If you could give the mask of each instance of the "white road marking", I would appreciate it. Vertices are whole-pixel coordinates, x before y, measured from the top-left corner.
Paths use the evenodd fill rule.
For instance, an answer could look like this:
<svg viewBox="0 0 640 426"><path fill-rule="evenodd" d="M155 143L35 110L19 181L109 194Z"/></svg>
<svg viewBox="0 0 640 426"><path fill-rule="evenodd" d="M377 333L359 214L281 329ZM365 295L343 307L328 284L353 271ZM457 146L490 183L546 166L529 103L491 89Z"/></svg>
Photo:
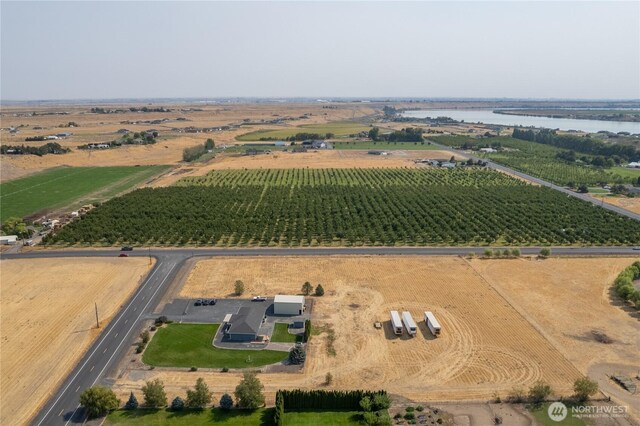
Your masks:
<svg viewBox="0 0 640 426"><path fill-rule="evenodd" d="M95 365L91 367L90 372L94 370L95 366Z"/></svg>
<svg viewBox="0 0 640 426"><path fill-rule="evenodd" d="M62 391L49 409L38 423L37 425L40 426L44 420L50 413L54 406L58 403L62 396L68 389L71 384L77 377L88 362L90 358L94 355L98 348L104 341L108 337L108 333L105 334L94 350L89 356L78 370L71 380L67 385ZM109 327L113 328L116 323L120 320L128 308L132 305L135 300L141 293L138 293L129 303L125 309L120 311L117 319L109 324ZM154 270L145 282L145 285L150 282L153 276L160 268ZM143 291L141 287L141 291ZM106 352L106 350L102 353Z"/></svg>
<svg viewBox="0 0 640 426"><path fill-rule="evenodd" d="M80 389L80 385L79 385L76 390L75 392L76 394L79 390Z"/></svg>

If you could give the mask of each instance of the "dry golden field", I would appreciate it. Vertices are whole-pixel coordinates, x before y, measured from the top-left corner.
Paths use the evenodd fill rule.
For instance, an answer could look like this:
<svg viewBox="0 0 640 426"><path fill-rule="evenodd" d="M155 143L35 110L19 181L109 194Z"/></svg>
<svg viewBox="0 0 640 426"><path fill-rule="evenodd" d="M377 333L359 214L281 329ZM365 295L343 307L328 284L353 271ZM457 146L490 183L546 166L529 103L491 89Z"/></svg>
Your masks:
<svg viewBox="0 0 640 426"><path fill-rule="evenodd" d="M334 375L333 387L344 389L357 387L380 388L418 401L488 399L496 392L504 397L515 387L526 388L537 380L547 381L559 395L571 394L573 380L588 372L589 360L634 363L637 359L633 351L637 344L627 333L638 331L637 320L609 305L606 291L615 275L635 259L487 260L468 260L450 257L343 257L235 258L205 260L197 263L179 293L180 297L225 297L232 294L234 280L244 280L247 296L298 293L303 282L322 283L326 291L325 297L316 299L313 311L314 324L335 330L335 357L326 354L326 334L315 337L310 343L308 364L302 374L269 373L260 376L271 399L279 387L315 388L322 385L327 371ZM140 387L143 381L157 376L164 380L171 395L181 393L195 381L194 376L186 372L130 369L117 381L116 390L122 396ZM420 325L417 337L394 337L389 328L388 313L390 309L409 310ZM216 395L233 390L239 377L236 373L201 372ZM422 321L422 311L433 310L443 326L443 335L437 339L432 338ZM619 344L605 345L582 337L591 330L589 322L610 334ZM584 288L587 292L571 305L575 292ZM375 330L374 321L384 321L384 330ZM602 316L610 315L614 318L610 326Z"/></svg>
<svg viewBox="0 0 640 426"><path fill-rule="evenodd" d="M624 209L640 214L640 198L636 197L632 198L622 197L603 197L593 196L599 200L604 200L605 203L607 203L624 208Z"/></svg>
<svg viewBox="0 0 640 426"><path fill-rule="evenodd" d="M94 302L97 302L102 326L106 325L133 292L150 267L147 259L96 259L87 258L83 259L57 259L1 260L1 265L0 364L1 399L0 404L0 425L17 425L27 423L66 376L100 332L95 325Z"/></svg>

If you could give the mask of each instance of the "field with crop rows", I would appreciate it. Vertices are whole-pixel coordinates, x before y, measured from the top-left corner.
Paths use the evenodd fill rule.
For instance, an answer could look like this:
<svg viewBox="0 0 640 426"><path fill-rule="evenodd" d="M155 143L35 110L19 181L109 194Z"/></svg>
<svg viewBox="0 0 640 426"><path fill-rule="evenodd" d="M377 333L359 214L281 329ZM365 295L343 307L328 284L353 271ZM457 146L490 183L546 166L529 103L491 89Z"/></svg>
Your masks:
<svg viewBox="0 0 640 426"><path fill-rule="evenodd" d="M463 136L438 136L428 138L440 144L452 147L458 147L465 143L472 144L491 144L497 142L507 149L493 154L485 154L484 157L517 170L549 181L559 185L565 185L570 182L577 184L595 185L599 182L614 183L632 183L640 174L631 172L627 169L616 167L609 169L597 168L592 166L566 163L555 156L564 150L551 146L533 142L521 140L509 137L502 137L479 139ZM577 152L578 156L584 155Z"/></svg>
<svg viewBox="0 0 640 426"><path fill-rule="evenodd" d="M63 167L50 170L0 184L0 220L3 221L12 216L24 217L46 209L58 208L78 202L100 201L116 195L166 170L168 166L124 166L122 167Z"/></svg>
<svg viewBox="0 0 640 426"><path fill-rule="evenodd" d="M450 170L422 168L418 169L305 169L219 170L200 177L186 178L173 187L138 190L104 204L48 239L48 243L62 243L167 245L200 244L222 246L294 246L427 245L504 244L508 245L633 244L640 243L640 223L544 187L533 186L495 171L480 169L458 169Z"/></svg>

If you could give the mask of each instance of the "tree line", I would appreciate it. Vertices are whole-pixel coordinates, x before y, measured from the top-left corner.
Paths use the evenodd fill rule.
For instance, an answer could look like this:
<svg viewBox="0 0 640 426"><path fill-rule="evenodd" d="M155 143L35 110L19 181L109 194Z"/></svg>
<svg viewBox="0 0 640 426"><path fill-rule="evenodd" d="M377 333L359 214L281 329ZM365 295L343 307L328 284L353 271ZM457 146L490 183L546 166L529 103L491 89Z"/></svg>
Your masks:
<svg viewBox="0 0 640 426"><path fill-rule="evenodd" d="M215 148L215 143L213 139L209 138L202 144L196 145L192 147L185 148L183 151L183 161L188 162L192 162L198 160L201 156Z"/></svg>
<svg viewBox="0 0 640 426"><path fill-rule="evenodd" d="M388 134L381 134L379 127L374 127L368 131L368 137L374 141L403 142L419 142L423 141L423 129L419 128L404 128L398 131L395 131Z"/></svg>
<svg viewBox="0 0 640 426"><path fill-rule="evenodd" d="M38 147L34 146L16 145L0 145L0 154L29 155L27 154L41 156L49 154L65 154L71 151L71 149L63 147L58 142L51 142Z"/></svg>

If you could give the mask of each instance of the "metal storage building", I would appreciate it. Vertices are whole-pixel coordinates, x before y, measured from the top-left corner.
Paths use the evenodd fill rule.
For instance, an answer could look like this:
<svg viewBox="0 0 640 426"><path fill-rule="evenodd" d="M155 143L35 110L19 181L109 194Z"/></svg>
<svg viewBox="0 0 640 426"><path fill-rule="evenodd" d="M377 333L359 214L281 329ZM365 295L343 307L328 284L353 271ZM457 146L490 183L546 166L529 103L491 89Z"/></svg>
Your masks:
<svg viewBox="0 0 640 426"><path fill-rule="evenodd" d="M279 315L300 315L304 312L304 308L305 300L304 296L284 295L276 295L274 301L274 314Z"/></svg>

